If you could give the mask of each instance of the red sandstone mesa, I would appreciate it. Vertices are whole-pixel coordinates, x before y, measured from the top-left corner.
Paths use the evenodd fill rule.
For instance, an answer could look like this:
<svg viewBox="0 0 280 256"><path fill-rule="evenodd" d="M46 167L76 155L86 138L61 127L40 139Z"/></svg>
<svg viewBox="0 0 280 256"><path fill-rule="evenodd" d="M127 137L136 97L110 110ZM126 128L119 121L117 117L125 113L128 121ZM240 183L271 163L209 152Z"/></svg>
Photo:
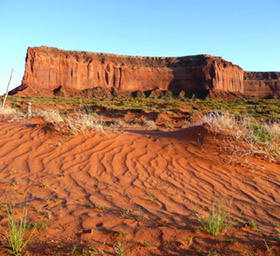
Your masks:
<svg viewBox="0 0 280 256"><path fill-rule="evenodd" d="M205 97L212 93L212 96L219 92L244 94L249 96L266 97L274 97L280 94L280 73L275 72L267 79L258 80L266 76L259 73L254 73L244 72L242 68L218 57L207 55L202 55L179 57L139 57L87 52L67 51L49 47L28 48L26 59L25 71L21 86L11 91L10 94L15 94L22 90L21 94L38 95L66 95L71 96L78 95L85 91L98 87L105 88L128 94L134 91L143 91L156 89L172 91L175 95L183 91L190 96L194 94L199 97Z"/></svg>

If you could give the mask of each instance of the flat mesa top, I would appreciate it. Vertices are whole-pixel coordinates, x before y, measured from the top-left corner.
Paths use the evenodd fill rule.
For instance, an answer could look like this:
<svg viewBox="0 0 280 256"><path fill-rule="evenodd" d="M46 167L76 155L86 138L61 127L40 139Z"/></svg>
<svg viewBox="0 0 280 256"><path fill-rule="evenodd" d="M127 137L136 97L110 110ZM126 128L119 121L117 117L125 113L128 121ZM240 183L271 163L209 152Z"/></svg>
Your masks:
<svg viewBox="0 0 280 256"><path fill-rule="evenodd" d="M50 54L56 56L60 55L65 56L73 56L77 58L83 58L88 61L95 60L104 61L121 62L124 64L144 64L154 66L176 65L177 64L196 63L198 64L208 59L215 60L219 62L223 62L234 65L232 63L224 60L221 57L204 54L187 56L175 57L159 57L137 56L122 55L107 53L101 53L82 51L73 51L63 50L53 47L43 46L38 47L32 47L28 48L28 52L37 52L48 55Z"/></svg>

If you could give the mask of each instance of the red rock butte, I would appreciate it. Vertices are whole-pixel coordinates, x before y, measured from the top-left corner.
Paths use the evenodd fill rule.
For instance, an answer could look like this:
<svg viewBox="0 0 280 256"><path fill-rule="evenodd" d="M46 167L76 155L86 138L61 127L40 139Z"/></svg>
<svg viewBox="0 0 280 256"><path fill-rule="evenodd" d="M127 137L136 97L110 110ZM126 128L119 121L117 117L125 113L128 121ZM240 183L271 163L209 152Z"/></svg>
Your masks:
<svg viewBox="0 0 280 256"><path fill-rule="evenodd" d="M149 57L129 56L79 51L66 51L50 47L42 46L36 47L28 48L27 52L24 75L21 85L10 92L10 94L41 95L59 95L70 96L81 95L89 90L100 88L127 95L137 91L147 91L151 90L170 91L175 95L182 93L188 96L196 95L198 97L203 98L209 96L232 94L250 96L254 96L260 98L280 97L280 72L246 72L240 67L219 57L208 55L201 55L178 57Z"/></svg>

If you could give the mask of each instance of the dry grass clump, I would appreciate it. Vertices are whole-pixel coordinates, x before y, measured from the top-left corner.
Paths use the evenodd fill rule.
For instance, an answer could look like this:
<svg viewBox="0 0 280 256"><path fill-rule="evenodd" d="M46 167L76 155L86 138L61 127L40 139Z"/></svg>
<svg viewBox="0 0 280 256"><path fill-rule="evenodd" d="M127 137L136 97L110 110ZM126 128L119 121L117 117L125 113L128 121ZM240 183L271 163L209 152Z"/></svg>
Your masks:
<svg viewBox="0 0 280 256"><path fill-rule="evenodd" d="M267 125L267 124L265 125L266 129L272 140L280 140L280 123L274 123Z"/></svg>
<svg viewBox="0 0 280 256"><path fill-rule="evenodd" d="M96 119L98 118L88 114L84 114L78 113L70 115L63 115L57 110L36 110L33 115L34 116L38 116L44 118L44 120L48 122L53 124L66 125L71 130L75 133L84 132L89 130L104 131L105 124L102 120L98 120Z"/></svg>
<svg viewBox="0 0 280 256"><path fill-rule="evenodd" d="M117 128L121 128L126 127L128 126L128 122L127 124L126 122L121 120L118 120L114 122L113 126Z"/></svg>
<svg viewBox="0 0 280 256"><path fill-rule="evenodd" d="M247 134L249 125L251 121L250 122L250 118L239 119L239 120L233 115L230 114L226 112L212 112L202 117L202 121L208 125L212 131L217 132L221 132L225 134L229 134L233 136L238 139L243 137Z"/></svg>
<svg viewBox="0 0 280 256"><path fill-rule="evenodd" d="M145 120L144 123L145 128L146 127L154 130L158 128L157 127L156 123L152 120Z"/></svg>
<svg viewBox="0 0 280 256"><path fill-rule="evenodd" d="M8 106L4 107L1 106L0 109L0 115L14 115L18 112L16 110Z"/></svg>
<svg viewBox="0 0 280 256"><path fill-rule="evenodd" d="M244 140L247 144L250 152L254 154L261 154L267 157L276 161L280 161L280 123L263 123L251 117L244 117L246 118L236 117L226 112L214 112L203 116L203 122L207 124L212 131L232 136L236 139L240 139Z"/></svg>
<svg viewBox="0 0 280 256"><path fill-rule="evenodd" d="M213 112L206 115L204 115L202 119L204 123L207 123L210 127L215 129L218 130L222 130L233 129L236 125L236 120L234 116L227 113Z"/></svg>
<svg viewBox="0 0 280 256"><path fill-rule="evenodd" d="M1 117L5 119L7 118L8 120L8 122L15 122L22 121L24 118L24 114L20 111L9 106L5 106L5 107L0 106L0 117Z"/></svg>
<svg viewBox="0 0 280 256"><path fill-rule="evenodd" d="M101 120L97 120L96 118L89 115L77 115L79 116L75 116L67 117L65 120L66 123L72 131L77 132L83 132L89 130L94 130L103 132L105 128L105 123Z"/></svg>
<svg viewBox="0 0 280 256"><path fill-rule="evenodd" d="M55 110L37 110L35 113L36 116L40 116L40 117L44 118L44 120L50 123L59 123L64 122L64 118L61 115L59 111Z"/></svg>

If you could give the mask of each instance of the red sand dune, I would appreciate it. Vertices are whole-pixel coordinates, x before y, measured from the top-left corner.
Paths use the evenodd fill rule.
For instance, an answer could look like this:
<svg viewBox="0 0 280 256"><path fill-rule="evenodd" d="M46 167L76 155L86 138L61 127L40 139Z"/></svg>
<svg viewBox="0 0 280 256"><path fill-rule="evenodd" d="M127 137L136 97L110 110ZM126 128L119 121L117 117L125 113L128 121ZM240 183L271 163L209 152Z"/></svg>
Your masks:
<svg viewBox="0 0 280 256"><path fill-rule="evenodd" d="M117 240L122 239L126 245L128 255L193 255L182 241L190 236L195 236L194 230L199 226L192 216L194 212L205 214L217 203L222 203L235 221L254 220L258 225L260 230L246 233L241 229L232 234L243 242L242 248L250 245L250 241L275 236L275 225L280 223L280 203L279 198L280 178L279 165L251 157L238 157L224 152L220 147L224 142L219 141L203 127L194 127L176 132L159 132L137 131L97 133L93 132L71 137L60 135L44 124L26 123L2 123L0 131L0 158L1 202L13 202L17 206L26 205L35 221L47 221L46 230L37 235L36 242L81 240L92 239L97 246L112 253L113 249L100 243L111 245ZM211 236L205 236L194 241L195 248L211 246ZM148 249L138 245L146 241L153 244L154 248ZM265 248L263 242L256 242L259 247ZM116 236L122 232L127 233L125 237ZM212 244L219 250L222 245ZM232 250L230 245L223 250ZM0 223L5 223L7 219L3 218Z"/></svg>

